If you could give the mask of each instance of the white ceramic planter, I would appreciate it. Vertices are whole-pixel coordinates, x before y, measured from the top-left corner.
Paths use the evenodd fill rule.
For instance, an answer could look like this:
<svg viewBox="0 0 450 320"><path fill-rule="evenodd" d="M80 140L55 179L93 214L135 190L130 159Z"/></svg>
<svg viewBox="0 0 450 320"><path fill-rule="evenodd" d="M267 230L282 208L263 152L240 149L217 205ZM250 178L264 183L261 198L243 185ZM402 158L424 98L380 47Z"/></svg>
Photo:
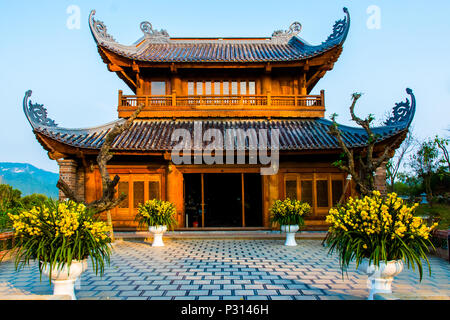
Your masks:
<svg viewBox="0 0 450 320"><path fill-rule="evenodd" d="M359 266L358 269L364 272L368 275L367 286L370 290L368 300L373 300L374 295L377 293L392 293L392 289L391 286L395 276L401 273L403 269L403 260L396 260L388 261L388 263L382 262L380 261L379 267L371 263L369 266L368 259L364 259Z"/></svg>
<svg viewBox="0 0 450 320"><path fill-rule="evenodd" d="M299 230L299 226L297 225L282 225L281 227L281 231L286 233L286 240L284 245L287 246L297 246L297 244L295 238L295 233Z"/></svg>
<svg viewBox="0 0 450 320"><path fill-rule="evenodd" d="M81 261L73 260L69 268L65 265L58 269L58 266L54 266L52 270L51 277L51 281L54 285L53 294L56 295L67 295L71 296L72 300L76 300L74 289L75 282L80 276L87 268L87 259ZM50 270L48 262L43 268L43 274L50 277Z"/></svg>
<svg viewBox="0 0 450 320"><path fill-rule="evenodd" d="M149 230L153 235L153 241L152 246L155 247L160 247L164 246L163 240L162 239L164 232L168 231L167 230L167 226L151 226L150 225Z"/></svg>

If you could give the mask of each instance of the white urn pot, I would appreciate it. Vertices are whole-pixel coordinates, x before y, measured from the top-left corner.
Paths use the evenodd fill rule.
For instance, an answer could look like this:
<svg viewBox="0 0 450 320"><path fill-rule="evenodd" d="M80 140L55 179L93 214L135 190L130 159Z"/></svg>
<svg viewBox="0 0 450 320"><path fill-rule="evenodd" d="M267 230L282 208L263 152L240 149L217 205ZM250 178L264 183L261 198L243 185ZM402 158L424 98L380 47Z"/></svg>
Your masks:
<svg viewBox="0 0 450 320"><path fill-rule="evenodd" d="M74 289L75 282L80 276L87 268L87 259L81 261L73 260L69 268L65 265L58 267L57 265L53 266L51 274L51 281L54 286L53 291L53 295L68 295L73 299L71 300L76 300ZM43 268L43 274L50 277L50 270L49 265L50 264L46 263Z"/></svg>
<svg viewBox="0 0 450 320"><path fill-rule="evenodd" d="M393 260L386 263L384 261L380 261L379 266L377 266L371 262L370 266L368 260L369 259L364 259L359 265L358 269L364 272L368 275L367 286L370 290L368 300L373 300L374 295L378 293L392 293L392 289L391 286L395 276L401 273L403 269L403 260Z"/></svg>
<svg viewBox="0 0 450 320"><path fill-rule="evenodd" d="M282 225L281 227L281 231L286 233L286 240L284 245L287 246L297 246L297 244L295 238L295 233L299 230L299 226L297 225Z"/></svg>
<svg viewBox="0 0 450 320"><path fill-rule="evenodd" d="M167 226L163 225L165 226L151 226L150 225L149 230L153 235L153 241L152 246L155 247L160 247L164 246L163 240L162 239L164 232L168 231L167 230Z"/></svg>

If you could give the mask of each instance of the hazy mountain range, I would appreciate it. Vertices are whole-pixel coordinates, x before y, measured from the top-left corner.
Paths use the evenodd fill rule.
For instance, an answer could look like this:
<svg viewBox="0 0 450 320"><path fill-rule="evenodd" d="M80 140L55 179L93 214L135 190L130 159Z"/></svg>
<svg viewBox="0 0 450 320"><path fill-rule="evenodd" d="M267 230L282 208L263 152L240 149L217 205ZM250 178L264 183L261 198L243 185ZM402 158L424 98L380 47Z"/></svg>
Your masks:
<svg viewBox="0 0 450 320"><path fill-rule="evenodd" d="M54 198L58 198L58 190L56 186L59 176L58 174L40 169L32 165L25 163L16 163L0 162L0 184L8 184L22 192L22 196L29 195L35 193L43 194Z"/></svg>

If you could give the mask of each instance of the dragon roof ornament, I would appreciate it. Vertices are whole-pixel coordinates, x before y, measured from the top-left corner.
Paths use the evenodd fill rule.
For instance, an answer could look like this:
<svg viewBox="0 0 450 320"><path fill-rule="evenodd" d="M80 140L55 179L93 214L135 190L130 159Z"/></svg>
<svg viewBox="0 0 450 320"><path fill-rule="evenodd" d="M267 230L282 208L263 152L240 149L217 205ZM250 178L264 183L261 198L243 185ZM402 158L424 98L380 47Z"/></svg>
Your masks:
<svg viewBox="0 0 450 320"><path fill-rule="evenodd" d="M109 34L108 34L106 25L102 21L98 20L95 19L94 16L96 12L95 10L92 10L89 16L89 23L91 28L91 32L94 33L94 38L98 39L99 38L105 41L110 42L116 42L116 40Z"/></svg>
<svg viewBox="0 0 450 320"><path fill-rule="evenodd" d="M411 101L407 98L405 102L400 102L395 104L395 106L392 111L392 115L384 123L385 125L390 126L397 126L401 124L405 124L409 126L413 120L416 108L416 100L412 90L409 88L407 88L406 91L411 97Z"/></svg>
<svg viewBox="0 0 450 320"><path fill-rule="evenodd" d="M32 94L32 90L28 90L25 95L23 102L23 109L26 116L28 120L33 128L40 126L51 127L58 127L54 120L50 119L47 115L47 111L42 104L34 103L31 102L30 98Z"/></svg>
<svg viewBox="0 0 450 320"><path fill-rule="evenodd" d="M333 41L338 40L344 42L347 35L350 25L350 17L348 9L345 6L343 9L344 13L346 13L346 17L340 20L336 21L334 25L333 26L333 31L332 33L327 39L324 43Z"/></svg>

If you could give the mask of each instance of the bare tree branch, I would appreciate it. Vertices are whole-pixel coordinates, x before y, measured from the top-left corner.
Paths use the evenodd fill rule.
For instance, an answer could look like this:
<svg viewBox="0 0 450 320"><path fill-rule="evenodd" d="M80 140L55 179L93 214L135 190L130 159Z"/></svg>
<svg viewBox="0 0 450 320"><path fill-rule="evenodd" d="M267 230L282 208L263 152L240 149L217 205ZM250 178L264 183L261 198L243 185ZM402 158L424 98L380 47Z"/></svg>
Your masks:
<svg viewBox="0 0 450 320"><path fill-rule="evenodd" d="M137 117L144 107L144 104L140 104L133 114L122 124L116 124L107 134L103 144L97 157L97 161L102 179L102 198L86 204L87 207L94 209L98 213L113 209L115 207L121 203L126 197L126 195L119 195L116 199L115 195L116 191L115 188L119 182L120 177L116 175L112 181L107 169L107 164L113 156L110 150L115 139L118 136L130 128ZM75 192L67 185L67 183L60 178L57 184L57 186L63 193L66 197L77 202L83 202L77 197Z"/></svg>
<svg viewBox="0 0 450 320"><path fill-rule="evenodd" d="M387 177L390 181L390 189L393 193L395 181L397 177L402 163L408 153L410 153L415 144L415 138L413 134L412 128L410 128L405 139L402 143L394 156L386 167L387 171Z"/></svg>
<svg viewBox="0 0 450 320"><path fill-rule="evenodd" d="M365 130L367 134L367 145L364 151L359 154L358 163L358 169L355 164L354 152L347 147L336 122L336 114L332 115L331 119L333 123L329 128L329 133L334 136L346 156L347 161L346 165L339 161L337 163L337 167L351 175L357 186L362 194L369 194L374 188L374 174L377 168L378 168L389 159L395 147L400 143L404 136L402 135L386 146L382 154L378 157L374 157L375 146L378 138L376 134L374 134L370 126L374 118L371 114L364 120L358 117L355 113L355 109L357 101L361 97L361 93L354 93L352 96L352 102L350 108L351 119Z"/></svg>

